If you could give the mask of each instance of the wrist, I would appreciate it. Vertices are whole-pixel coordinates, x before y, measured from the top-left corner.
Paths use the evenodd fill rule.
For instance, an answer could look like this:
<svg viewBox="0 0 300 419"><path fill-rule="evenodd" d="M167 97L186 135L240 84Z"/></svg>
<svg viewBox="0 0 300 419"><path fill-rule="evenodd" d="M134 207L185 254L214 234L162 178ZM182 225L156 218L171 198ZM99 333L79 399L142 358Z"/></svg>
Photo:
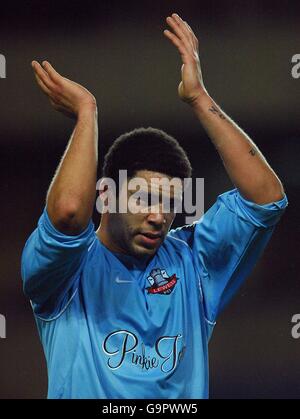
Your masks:
<svg viewBox="0 0 300 419"><path fill-rule="evenodd" d="M93 116L97 115L97 106L96 102L88 102L90 103L85 103L80 105L77 112L77 119L80 119L87 116Z"/></svg>
<svg viewBox="0 0 300 419"><path fill-rule="evenodd" d="M197 111L201 111L207 108L207 104L212 102L212 100L207 91L205 88L203 88L196 97L196 98L188 103L192 108L193 110Z"/></svg>

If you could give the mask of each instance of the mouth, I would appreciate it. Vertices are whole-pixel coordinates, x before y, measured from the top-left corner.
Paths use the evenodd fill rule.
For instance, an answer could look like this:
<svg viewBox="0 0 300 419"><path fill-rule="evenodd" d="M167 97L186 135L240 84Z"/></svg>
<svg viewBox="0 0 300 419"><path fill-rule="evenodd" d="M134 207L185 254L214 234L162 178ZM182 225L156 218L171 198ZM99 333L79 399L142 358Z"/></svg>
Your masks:
<svg viewBox="0 0 300 419"><path fill-rule="evenodd" d="M162 233L160 232L152 233L154 232L141 232L140 234L151 239L154 239L162 237Z"/></svg>
<svg viewBox="0 0 300 419"><path fill-rule="evenodd" d="M143 232L142 232L137 235L142 242L146 247L155 247L160 241L162 237L162 233Z"/></svg>

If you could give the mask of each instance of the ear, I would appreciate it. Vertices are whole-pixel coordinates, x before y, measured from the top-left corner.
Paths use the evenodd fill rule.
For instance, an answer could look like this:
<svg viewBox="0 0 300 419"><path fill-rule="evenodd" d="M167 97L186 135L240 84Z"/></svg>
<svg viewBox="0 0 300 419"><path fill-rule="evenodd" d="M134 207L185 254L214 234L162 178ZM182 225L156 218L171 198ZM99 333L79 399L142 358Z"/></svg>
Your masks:
<svg viewBox="0 0 300 419"><path fill-rule="evenodd" d="M102 179L100 182L98 189L99 189L99 197L101 200L104 206L107 206L108 204L108 200L109 188L106 182L105 183L105 179Z"/></svg>

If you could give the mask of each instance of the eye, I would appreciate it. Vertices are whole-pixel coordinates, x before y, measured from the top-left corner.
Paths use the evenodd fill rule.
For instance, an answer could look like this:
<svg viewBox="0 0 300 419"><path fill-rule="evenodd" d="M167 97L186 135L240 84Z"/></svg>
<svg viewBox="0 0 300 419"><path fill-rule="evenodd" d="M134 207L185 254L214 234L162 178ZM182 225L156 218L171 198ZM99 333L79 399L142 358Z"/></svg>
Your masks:
<svg viewBox="0 0 300 419"><path fill-rule="evenodd" d="M177 212L177 211L180 207L180 201L177 199L171 199L164 202L162 202L164 210L168 212L173 213Z"/></svg>
<svg viewBox="0 0 300 419"><path fill-rule="evenodd" d="M182 201L180 199L176 198L175 199L171 201L171 208L173 212L177 212L179 211L180 213L182 206Z"/></svg>
<svg viewBox="0 0 300 419"><path fill-rule="evenodd" d="M148 194L144 193L140 193L138 200L138 203L142 205L148 205L149 199L149 198Z"/></svg>
<svg viewBox="0 0 300 419"><path fill-rule="evenodd" d="M136 199L135 198L135 203L138 207L139 206L143 207L148 206L148 196L147 194L139 193Z"/></svg>

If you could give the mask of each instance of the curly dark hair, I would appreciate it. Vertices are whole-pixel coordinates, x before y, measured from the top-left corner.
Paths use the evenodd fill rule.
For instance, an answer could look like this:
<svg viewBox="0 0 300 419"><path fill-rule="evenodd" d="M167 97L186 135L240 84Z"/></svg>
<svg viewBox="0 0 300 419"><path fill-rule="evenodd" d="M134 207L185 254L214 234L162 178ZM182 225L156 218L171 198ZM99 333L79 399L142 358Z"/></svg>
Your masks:
<svg viewBox="0 0 300 419"><path fill-rule="evenodd" d="M176 139L159 129L150 127L146 128L142 127L123 134L116 139L105 156L102 176L112 178L118 186L119 170L127 170L127 176L130 178L134 177L137 171L142 170L148 170L162 173L172 177L177 177L181 179L187 178L191 176L192 170L191 164L185 152Z"/></svg>

